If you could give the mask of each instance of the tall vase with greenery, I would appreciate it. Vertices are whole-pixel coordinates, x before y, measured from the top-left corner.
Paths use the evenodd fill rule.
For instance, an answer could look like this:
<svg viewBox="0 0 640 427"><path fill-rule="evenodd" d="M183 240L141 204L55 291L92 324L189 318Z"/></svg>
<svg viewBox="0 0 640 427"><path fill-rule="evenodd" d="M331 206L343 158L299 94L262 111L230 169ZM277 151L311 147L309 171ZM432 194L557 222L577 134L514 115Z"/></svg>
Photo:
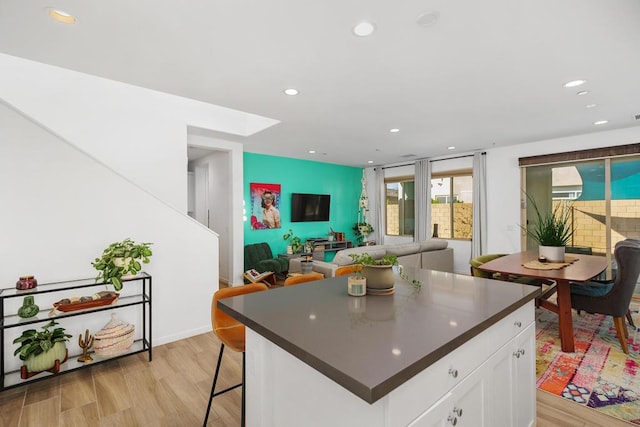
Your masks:
<svg viewBox="0 0 640 427"><path fill-rule="evenodd" d="M532 227L525 227L526 234L539 244L539 254L540 258L550 261L564 261L565 246L569 243L573 233L570 208L564 208L558 203L554 208L544 211L539 208L535 200L528 194L526 194L530 206L533 208L535 216L535 222Z"/></svg>

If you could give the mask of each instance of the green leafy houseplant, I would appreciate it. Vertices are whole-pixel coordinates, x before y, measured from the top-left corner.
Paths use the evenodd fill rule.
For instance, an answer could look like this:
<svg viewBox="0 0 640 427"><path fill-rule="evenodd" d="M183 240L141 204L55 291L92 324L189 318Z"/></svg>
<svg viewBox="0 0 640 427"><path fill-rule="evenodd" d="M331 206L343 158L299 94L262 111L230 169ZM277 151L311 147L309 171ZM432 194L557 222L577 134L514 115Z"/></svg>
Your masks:
<svg viewBox="0 0 640 427"><path fill-rule="evenodd" d="M292 251L294 254L299 252L301 250L302 246L301 240L299 237L295 236L293 230L289 228L289 232L285 233L283 236L283 240L287 240L288 241L288 245L291 246Z"/></svg>
<svg viewBox="0 0 640 427"><path fill-rule="evenodd" d="M550 246L559 247L566 246L569 242L573 234L571 223L570 209L564 209L558 204L554 209L543 212L540 210L535 201L528 193L527 198L531 207L533 207L535 215L535 224L531 228L525 227L526 234L542 246Z"/></svg>
<svg viewBox="0 0 640 427"><path fill-rule="evenodd" d="M398 265L397 256L393 255L386 255L378 259L374 259L371 255L366 252L361 253L349 254L349 255L356 264L361 264L363 267L368 266L390 266L390 267ZM414 287L419 288L421 285L421 280L411 279L407 275L399 265L399 273L401 278L406 281L413 285ZM361 271L355 274L361 274L362 269Z"/></svg>
<svg viewBox="0 0 640 427"><path fill-rule="evenodd" d="M15 350L14 355L19 355L19 358L24 361L26 367L29 372L38 372L50 369L55 366L56 359L63 363L66 356L66 342L72 336L65 333L65 329L60 327L52 330L49 329L59 324L53 320L42 327L42 331L31 329L23 331L21 336L17 338L12 342L20 346Z"/></svg>
<svg viewBox="0 0 640 427"><path fill-rule="evenodd" d="M362 244L362 242L366 236L374 231L373 227L368 223L364 222L356 222L352 228L356 236L357 241Z"/></svg>
<svg viewBox="0 0 640 427"><path fill-rule="evenodd" d="M153 244L147 242L139 244L128 238L120 242L114 242L107 247L100 258L96 258L92 265L99 271L95 281L103 280L104 282L113 284L115 290L121 290L123 285L121 280L122 276L130 274L134 275L141 271L141 265L140 261L145 264L149 264L152 253L150 246Z"/></svg>

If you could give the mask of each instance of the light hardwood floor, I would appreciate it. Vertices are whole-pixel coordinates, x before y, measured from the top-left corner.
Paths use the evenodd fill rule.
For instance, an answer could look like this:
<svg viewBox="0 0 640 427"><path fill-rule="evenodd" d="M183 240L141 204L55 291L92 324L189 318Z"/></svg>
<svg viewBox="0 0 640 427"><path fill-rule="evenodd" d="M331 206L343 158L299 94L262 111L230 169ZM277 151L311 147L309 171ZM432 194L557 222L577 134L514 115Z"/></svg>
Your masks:
<svg viewBox="0 0 640 427"><path fill-rule="evenodd" d="M220 344L212 333L207 333L154 348L152 363L142 354L124 358L0 393L0 427L24 426L52 427L62 426L201 426L203 420ZM552 395L538 391L538 427L595 426L627 426L628 424ZM239 426L241 393L238 389L215 398L208 426ZM240 381L241 355L226 350L220 378L222 388Z"/></svg>

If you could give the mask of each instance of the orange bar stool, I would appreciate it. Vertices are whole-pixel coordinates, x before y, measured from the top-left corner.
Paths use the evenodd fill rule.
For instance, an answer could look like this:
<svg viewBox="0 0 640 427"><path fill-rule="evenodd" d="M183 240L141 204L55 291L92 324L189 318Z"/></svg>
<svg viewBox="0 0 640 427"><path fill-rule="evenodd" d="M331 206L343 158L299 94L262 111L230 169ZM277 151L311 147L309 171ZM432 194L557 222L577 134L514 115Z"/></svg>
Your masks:
<svg viewBox="0 0 640 427"><path fill-rule="evenodd" d="M285 286L290 286L308 282L322 280L324 279L324 274L312 272L310 273L292 276L286 278L283 284Z"/></svg>
<svg viewBox="0 0 640 427"><path fill-rule="evenodd" d="M213 330L216 335L221 342L221 345L206 413L203 426L206 426L214 397L242 386L242 402L241 425L245 426L245 391L244 387L245 375L245 326L237 320L217 308L217 300L266 290L269 288L263 283L255 283L242 286L237 286L220 289L214 293L211 305L211 318ZM217 381L225 346L236 352L242 352L242 382L221 391L215 392L215 389Z"/></svg>
<svg viewBox="0 0 640 427"><path fill-rule="evenodd" d="M355 264L351 265L343 266L337 268L335 272L336 277L340 276L353 274L362 270L362 265L360 264Z"/></svg>

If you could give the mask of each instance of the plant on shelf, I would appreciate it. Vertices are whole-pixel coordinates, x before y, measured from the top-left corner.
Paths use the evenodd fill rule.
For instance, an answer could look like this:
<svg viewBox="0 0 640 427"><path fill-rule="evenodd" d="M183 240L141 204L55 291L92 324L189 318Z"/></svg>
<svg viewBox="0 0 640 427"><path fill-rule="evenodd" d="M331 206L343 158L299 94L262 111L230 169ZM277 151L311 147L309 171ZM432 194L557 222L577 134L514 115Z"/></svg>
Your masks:
<svg viewBox="0 0 640 427"><path fill-rule="evenodd" d="M291 249L291 254L299 253L302 247L302 243L300 238L294 235L293 229L289 229L289 231L283 235L283 240L287 240L288 241L288 245Z"/></svg>
<svg viewBox="0 0 640 427"><path fill-rule="evenodd" d="M72 336L65 333L65 329L61 327L52 330L48 330L59 323L52 320L42 327L43 331L38 331L34 329L30 329L23 331L21 336L17 338L12 342L20 346L15 350L14 355L19 355L19 358L24 361L24 368L22 371L23 380L36 373L53 369L56 373L59 369L59 364L64 362L67 357L67 350L65 342Z"/></svg>
<svg viewBox="0 0 640 427"><path fill-rule="evenodd" d="M559 203L553 208L545 211L541 211L536 202L530 195L525 193L531 207L533 207L535 217L533 226L529 227L523 226L525 233L542 247L549 247L562 248L556 256L542 249L539 257L543 257L551 261L557 261L564 260L564 248L569 242L573 234L571 223L571 208L563 208ZM546 255L547 253L551 254L551 259Z"/></svg>
<svg viewBox="0 0 640 427"><path fill-rule="evenodd" d="M141 262L148 265L152 253L150 246L153 244L146 242L138 244L129 238L119 242L112 243L103 251L101 258L96 258L92 265L98 272L96 282L101 280L107 283L113 284L115 290L121 290L123 286L122 281L122 276L129 275L137 275L141 270Z"/></svg>
<svg viewBox="0 0 640 427"><path fill-rule="evenodd" d="M373 227L369 223L365 222L356 222L352 228L356 236L356 239L360 245L361 245L368 235L374 231Z"/></svg>

